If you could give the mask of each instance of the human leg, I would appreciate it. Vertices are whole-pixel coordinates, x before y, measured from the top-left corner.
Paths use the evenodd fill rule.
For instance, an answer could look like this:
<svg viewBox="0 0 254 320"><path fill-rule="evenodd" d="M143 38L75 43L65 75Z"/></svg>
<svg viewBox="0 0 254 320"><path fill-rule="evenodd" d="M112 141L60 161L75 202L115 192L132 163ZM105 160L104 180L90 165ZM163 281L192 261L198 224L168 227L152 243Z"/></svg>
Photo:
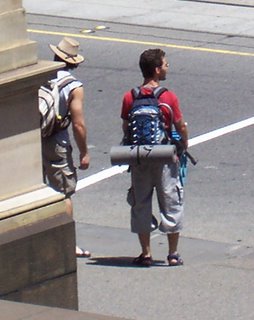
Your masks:
<svg viewBox="0 0 254 320"><path fill-rule="evenodd" d="M148 232L144 232L138 233L139 242L141 247L142 253L137 257L133 260L133 263L137 265L147 267L151 266L152 262L151 248L150 243L150 231Z"/></svg>
<svg viewBox="0 0 254 320"><path fill-rule="evenodd" d="M177 250L178 246L179 236L180 235L178 231L177 233L169 233L167 234L168 244L168 251L169 253L167 257L168 262L169 266L176 266L183 265L183 261L179 254Z"/></svg>
<svg viewBox="0 0 254 320"><path fill-rule="evenodd" d="M150 232L154 230L155 225L152 226L152 222L153 218L152 213L152 204L153 186L150 174L150 170L148 166L140 165L132 168L131 172L132 176L132 186L129 191L128 198L128 202L131 206L131 231L138 234L139 241L141 248L142 252L140 256L134 259L133 263L138 265L145 266L150 266L152 262L151 254L150 239Z"/></svg>
<svg viewBox="0 0 254 320"><path fill-rule="evenodd" d="M46 178L45 181L55 190L62 193L66 196L65 202L66 206L66 213L73 219L73 206L72 202L71 197L75 192L77 180L76 170L73 163L72 152L71 146L64 147L59 145L53 138L45 139L42 142L43 164L44 174ZM77 246L76 247L76 257L90 257L92 253Z"/></svg>
<svg viewBox="0 0 254 320"><path fill-rule="evenodd" d="M134 258L133 263L133 264L144 267L150 267L152 264L152 259L150 245L150 233L140 233L142 234L138 234L139 239L142 250L142 252L138 257Z"/></svg>
<svg viewBox="0 0 254 320"><path fill-rule="evenodd" d="M87 258L91 256L91 253L87 250L85 250L76 245L75 249L76 257L81 258ZM73 206L71 198L69 197L70 198L66 198L65 203L66 201L66 210L67 214L73 217Z"/></svg>
<svg viewBox="0 0 254 320"><path fill-rule="evenodd" d="M87 258L91 256L91 255L90 251L86 250L83 249L76 245L75 249L76 257L79 258ZM66 210L67 214L73 217L73 206L71 198L69 197L70 198L66 198L65 203L66 201Z"/></svg>
<svg viewBox="0 0 254 320"><path fill-rule="evenodd" d="M150 233L140 233L139 235L138 233L139 240L142 250L142 256L145 257L151 257L151 253L150 240Z"/></svg>
<svg viewBox="0 0 254 320"><path fill-rule="evenodd" d="M178 253L178 245L181 228L182 230L183 214L183 188L179 180L177 164L173 164L169 165L165 165L161 174L161 181L159 178L156 188L158 199L161 216L161 222L159 227L160 231L161 231L167 234L168 244L168 254L167 259L170 266L180 265L184 263L183 262Z"/></svg>
<svg viewBox="0 0 254 320"><path fill-rule="evenodd" d="M178 244L179 238L179 234L180 236L179 232L175 233L168 233L167 235L168 243L168 247L169 255L177 253Z"/></svg>
<svg viewBox="0 0 254 320"><path fill-rule="evenodd" d="M66 207L66 212L69 216L73 217L73 207L71 198L70 197L65 199Z"/></svg>

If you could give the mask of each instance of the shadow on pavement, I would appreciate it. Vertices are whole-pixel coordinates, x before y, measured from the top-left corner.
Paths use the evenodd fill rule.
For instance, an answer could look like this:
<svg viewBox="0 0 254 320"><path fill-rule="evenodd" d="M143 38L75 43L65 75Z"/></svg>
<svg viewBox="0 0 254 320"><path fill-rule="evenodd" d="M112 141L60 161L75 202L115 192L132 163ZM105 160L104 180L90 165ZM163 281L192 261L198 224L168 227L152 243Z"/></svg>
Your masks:
<svg viewBox="0 0 254 320"><path fill-rule="evenodd" d="M134 257L119 256L117 257L94 257L89 259L86 264L89 265L109 266L110 267L139 268L143 268L132 263ZM154 260L153 263L152 267L167 267L167 266L163 260Z"/></svg>

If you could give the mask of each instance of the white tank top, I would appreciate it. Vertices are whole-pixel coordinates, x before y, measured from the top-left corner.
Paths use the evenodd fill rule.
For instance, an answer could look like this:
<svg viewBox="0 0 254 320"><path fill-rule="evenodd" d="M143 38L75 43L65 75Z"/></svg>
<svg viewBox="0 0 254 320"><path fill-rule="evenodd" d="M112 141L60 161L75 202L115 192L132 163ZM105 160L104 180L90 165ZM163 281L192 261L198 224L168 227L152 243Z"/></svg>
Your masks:
<svg viewBox="0 0 254 320"><path fill-rule="evenodd" d="M59 113L63 116L65 116L68 112L68 102L71 91L76 88L83 86L83 85L79 80L75 80L63 88L60 93L60 98ZM56 139L57 143L63 146L69 145L70 143L70 139L68 131L68 128L55 133L54 138ZM57 72L57 78L51 81L57 81L72 74L69 71L61 70Z"/></svg>

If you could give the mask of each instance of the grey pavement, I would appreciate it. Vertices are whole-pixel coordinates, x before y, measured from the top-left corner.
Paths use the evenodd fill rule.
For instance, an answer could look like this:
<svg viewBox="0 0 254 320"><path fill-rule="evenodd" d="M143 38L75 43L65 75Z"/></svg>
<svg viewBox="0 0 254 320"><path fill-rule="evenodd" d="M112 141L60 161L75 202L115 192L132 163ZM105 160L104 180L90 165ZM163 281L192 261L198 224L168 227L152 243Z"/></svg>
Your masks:
<svg viewBox="0 0 254 320"><path fill-rule="evenodd" d="M29 0L23 0L23 5L28 13L49 15L104 21L119 23L134 24L186 30L217 33L233 34L254 37L254 0L203 0L197 1L175 0L160 0L156 1L134 0L85 0L72 0L43 0L39 1Z"/></svg>
<svg viewBox="0 0 254 320"><path fill-rule="evenodd" d="M152 245L154 253L155 265L149 269L134 268L131 264L132 258L137 255L138 246L136 237L127 229L77 223L77 239L80 244L84 243L93 253L91 259L78 259L78 283L80 310L98 314L122 317L130 319L158 319L171 318L181 320L249 320L254 319L253 299L254 277L254 251L253 246L242 245L241 243L225 243L182 237L180 243L180 250L185 260L185 266L177 268L167 268L165 261L167 248L166 237L158 233L154 233L152 237ZM225 0L218 4L206 1L162 0L158 1L110 0L43 0L39 1L29 0L22 0L27 13L51 15L117 23L134 24L201 32L219 33L254 37L254 1Z"/></svg>
<svg viewBox="0 0 254 320"><path fill-rule="evenodd" d="M146 269L133 267L131 261L137 254L137 240L136 235L132 235L129 230L117 228L103 228L99 226L80 224L77 229L79 243L84 243L96 253L89 260L83 259L78 259L78 272L80 304L80 310L107 315L142 320L169 319L188 320L249 320L254 319L254 311L252 303L253 298L254 272L254 252L252 247L244 247L239 244L228 244L182 237L180 243L180 250L186 263L183 267L169 268L166 264L167 240L166 236L155 232L152 236L153 259L155 263L153 267Z"/></svg>

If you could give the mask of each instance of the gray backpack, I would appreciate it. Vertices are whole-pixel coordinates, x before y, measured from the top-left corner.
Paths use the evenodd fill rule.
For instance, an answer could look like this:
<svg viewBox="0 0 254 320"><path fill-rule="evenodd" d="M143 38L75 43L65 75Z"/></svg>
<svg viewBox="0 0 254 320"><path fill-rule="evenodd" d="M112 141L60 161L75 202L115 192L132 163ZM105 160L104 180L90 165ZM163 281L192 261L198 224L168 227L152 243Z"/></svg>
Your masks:
<svg viewBox="0 0 254 320"><path fill-rule="evenodd" d="M49 137L54 133L61 130L66 129L70 125L71 121L69 110L66 115L62 116L59 113L59 109L60 91L66 86L72 82L77 80L73 76L69 75L56 82L49 81L47 86L41 86L38 93L39 101L40 122L41 132L42 137Z"/></svg>

